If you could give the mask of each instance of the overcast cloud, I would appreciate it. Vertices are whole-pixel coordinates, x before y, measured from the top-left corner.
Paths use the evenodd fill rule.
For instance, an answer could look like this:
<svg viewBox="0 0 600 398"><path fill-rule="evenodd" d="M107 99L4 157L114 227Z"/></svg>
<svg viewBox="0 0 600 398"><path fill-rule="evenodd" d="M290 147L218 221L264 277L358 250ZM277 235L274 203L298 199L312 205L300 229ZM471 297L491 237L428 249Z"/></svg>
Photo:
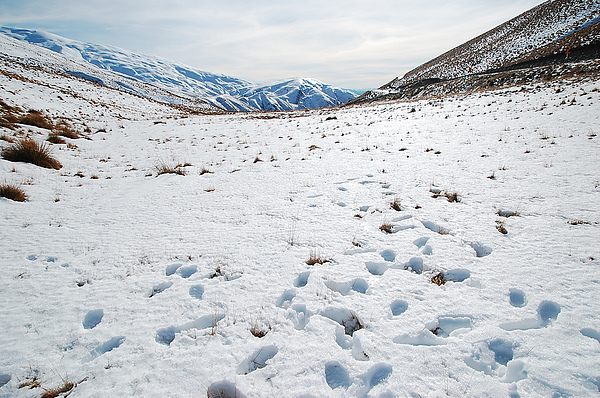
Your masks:
<svg viewBox="0 0 600 398"><path fill-rule="evenodd" d="M336 86L357 89L378 87L452 48L543 2L538 0L438 0L416 1L396 0L331 1L225 0L102 0L0 0L0 25L45 30L68 38L129 49L178 61L205 71L225 74L258 83L293 77L311 77Z"/></svg>

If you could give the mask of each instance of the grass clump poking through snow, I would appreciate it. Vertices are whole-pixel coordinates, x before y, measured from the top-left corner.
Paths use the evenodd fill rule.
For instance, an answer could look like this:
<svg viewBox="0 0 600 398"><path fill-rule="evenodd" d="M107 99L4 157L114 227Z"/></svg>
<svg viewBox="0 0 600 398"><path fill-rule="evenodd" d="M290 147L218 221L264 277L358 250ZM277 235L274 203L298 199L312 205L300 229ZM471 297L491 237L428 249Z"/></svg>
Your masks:
<svg viewBox="0 0 600 398"><path fill-rule="evenodd" d="M76 131L66 121L62 120L57 123L52 132L50 136L59 136L71 139L76 139L80 138L80 134Z"/></svg>
<svg viewBox="0 0 600 398"><path fill-rule="evenodd" d="M384 223L378 228L382 231L386 233L390 234L393 232L393 228L392 224L388 223Z"/></svg>
<svg viewBox="0 0 600 398"><path fill-rule="evenodd" d="M395 210L397 211L401 211L401 206L400 202L398 198L395 198L393 202L390 203L390 207Z"/></svg>
<svg viewBox="0 0 600 398"><path fill-rule="evenodd" d="M30 163L41 167L59 170L62 166L60 162L52 157L50 148L46 145L42 143L38 143L32 139L26 138L21 140L9 147L3 149L1 153L2 158L9 161Z"/></svg>
<svg viewBox="0 0 600 398"><path fill-rule="evenodd" d="M187 173L183 167L184 166L179 164L175 166L170 165L164 162L161 162L155 166L155 171L157 172L157 176L159 176L165 174L175 174L185 176Z"/></svg>
<svg viewBox="0 0 600 398"><path fill-rule="evenodd" d="M316 252L315 251L311 251L309 258L306 262L307 265L311 265L322 264L333 261L330 258L326 258L321 256Z"/></svg>
<svg viewBox="0 0 600 398"><path fill-rule="evenodd" d="M52 122L47 119L40 111L34 110L30 110L26 115L22 116L18 119L18 123L29 125L49 130L53 128Z"/></svg>
<svg viewBox="0 0 600 398"><path fill-rule="evenodd" d="M2 184L0 187L0 197L2 197L15 201L23 202L27 200L27 196L23 190L19 187L7 184Z"/></svg>
<svg viewBox="0 0 600 398"><path fill-rule="evenodd" d="M444 273L441 272L435 275L431 278L431 282L439 286L444 285L446 282L446 277Z"/></svg>
<svg viewBox="0 0 600 398"><path fill-rule="evenodd" d="M41 398L54 398L59 396L64 393L68 393L70 391L75 387L74 383L68 381L64 381L62 385L54 389L46 389L44 393L41 396Z"/></svg>

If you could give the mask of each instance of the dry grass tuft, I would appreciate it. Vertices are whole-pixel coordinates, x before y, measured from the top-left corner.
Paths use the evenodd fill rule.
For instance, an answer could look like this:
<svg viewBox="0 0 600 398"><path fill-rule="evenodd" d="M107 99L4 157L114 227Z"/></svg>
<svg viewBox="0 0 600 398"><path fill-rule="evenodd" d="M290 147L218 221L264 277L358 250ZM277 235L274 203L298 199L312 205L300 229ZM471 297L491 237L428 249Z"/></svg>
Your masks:
<svg viewBox="0 0 600 398"><path fill-rule="evenodd" d="M28 138L26 138L21 140L9 147L2 150L1 155L5 160L16 162L22 162L34 164L41 167L59 170L62 166L59 161L50 156L51 150L46 144L37 142Z"/></svg>
<svg viewBox="0 0 600 398"><path fill-rule="evenodd" d="M177 165L175 166L169 165L164 162L161 162L155 166L155 171L157 172L157 176L159 176L165 174L175 174L184 176L187 174L186 170L181 166L183 165Z"/></svg>
<svg viewBox="0 0 600 398"><path fill-rule="evenodd" d="M53 398L57 397L62 394L71 391L75 386L75 384L68 381L64 381L62 385L54 389L46 389L44 393L41 396L41 398Z"/></svg>
<svg viewBox="0 0 600 398"><path fill-rule="evenodd" d="M444 285L446 282L446 277L444 273L441 272L435 275L431 278L431 282L439 286Z"/></svg>
<svg viewBox="0 0 600 398"><path fill-rule="evenodd" d="M306 262L307 265L314 265L319 264L321 265L325 263L333 261L329 258L322 257L315 251L311 251L309 258Z"/></svg>
<svg viewBox="0 0 600 398"><path fill-rule="evenodd" d="M393 232L393 228L392 224L386 223L384 223L378 228L382 231L386 233L390 234Z"/></svg>
<svg viewBox="0 0 600 398"><path fill-rule="evenodd" d="M18 118L17 122L22 124L29 125L49 130L52 130L54 126L51 121L46 118L40 111L33 110L29 110L27 114Z"/></svg>
<svg viewBox="0 0 600 398"><path fill-rule="evenodd" d="M496 229L501 233L506 235L508 232L503 221L496 221L497 224Z"/></svg>
<svg viewBox="0 0 600 398"><path fill-rule="evenodd" d="M400 202L398 198L395 198L393 202L390 203L390 207L395 210L397 211L401 211L401 206Z"/></svg>
<svg viewBox="0 0 600 398"><path fill-rule="evenodd" d="M7 184L2 184L0 187L0 197L2 197L15 201L23 202L27 200L27 196L23 190L19 187Z"/></svg>
<svg viewBox="0 0 600 398"><path fill-rule="evenodd" d="M14 143L15 141L15 139L14 138L3 134L4 135L0 135L0 140L6 141L6 142L10 143Z"/></svg>
<svg viewBox="0 0 600 398"><path fill-rule="evenodd" d="M52 132L53 135L60 136L71 139L76 139L80 138L80 134L76 131L74 130L70 124L63 120L62 120L57 123Z"/></svg>

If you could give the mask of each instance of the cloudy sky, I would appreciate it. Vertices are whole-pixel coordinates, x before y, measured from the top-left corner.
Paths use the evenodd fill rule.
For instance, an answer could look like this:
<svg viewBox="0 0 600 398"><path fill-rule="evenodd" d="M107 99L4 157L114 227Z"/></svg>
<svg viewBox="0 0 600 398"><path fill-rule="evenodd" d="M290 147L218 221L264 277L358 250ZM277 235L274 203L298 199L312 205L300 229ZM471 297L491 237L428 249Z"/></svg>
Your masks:
<svg viewBox="0 0 600 398"><path fill-rule="evenodd" d="M362 89L378 87L415 67L543 2L539 0L361 0L315 0L293 1L271 0L0 0L0 25L45 30L68 38L129 49L178 61L205 71L225 74L258 83L293 77L311 77L340 87Z"/></svg>

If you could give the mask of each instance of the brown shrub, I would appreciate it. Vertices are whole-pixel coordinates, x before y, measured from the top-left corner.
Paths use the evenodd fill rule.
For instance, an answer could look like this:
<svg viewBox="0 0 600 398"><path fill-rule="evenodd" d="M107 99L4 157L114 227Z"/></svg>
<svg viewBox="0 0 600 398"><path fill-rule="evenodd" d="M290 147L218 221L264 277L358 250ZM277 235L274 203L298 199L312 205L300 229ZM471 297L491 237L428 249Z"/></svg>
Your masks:
<svg viewBox="0 0 600 398"><path fill-rule="evenodd" d="M16 162L22 162L34 164L41 167L59 170L62 166L59 161L50 156L51 150L46 144L37 142L29 138L26 138L21 140L9 147L2 150L1 155L5 160Z"/></svg>
<svg viewBox="0 0 600 398"><path fill-rule="evenodd" d="M2 184L0 187L0 197L2 197L15 201L23 202L27 200L27 196L23 190L20 187L7 184Z"/></svg>
<svg viewBox="0 0 600 398"><path fill-rule="evenodd" d="M59 136L66 137L64 138L76 139L80 138L80 136L78 132L73 129L71 125L69 125L66 121L62 120L57 123L52 132L52 134Z"/></svg>

